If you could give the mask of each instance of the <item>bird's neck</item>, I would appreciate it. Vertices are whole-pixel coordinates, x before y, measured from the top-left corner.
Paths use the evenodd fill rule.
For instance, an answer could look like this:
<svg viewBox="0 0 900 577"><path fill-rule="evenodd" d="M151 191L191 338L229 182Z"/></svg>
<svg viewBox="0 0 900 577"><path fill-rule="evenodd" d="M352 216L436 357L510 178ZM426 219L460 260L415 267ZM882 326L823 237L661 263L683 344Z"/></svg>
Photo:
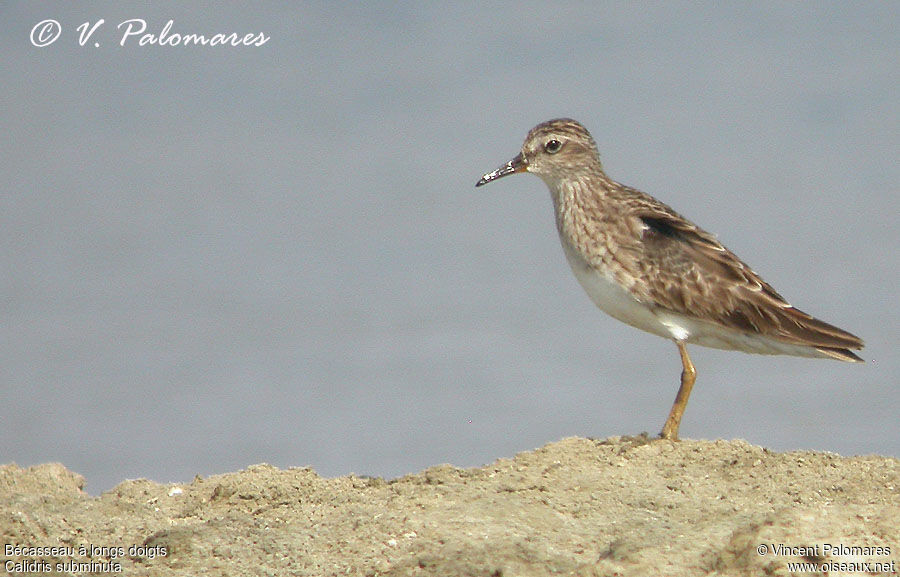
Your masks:
<svg viewBox="0 0 900 577"><path fill-rule="evenodd" d="M556 210L574 207L585 209L592 207L600 208L606 202L609 192L615 188L615 183L602 174L595 173L580 175L573 177L545 181L551 193Z"/></svg>

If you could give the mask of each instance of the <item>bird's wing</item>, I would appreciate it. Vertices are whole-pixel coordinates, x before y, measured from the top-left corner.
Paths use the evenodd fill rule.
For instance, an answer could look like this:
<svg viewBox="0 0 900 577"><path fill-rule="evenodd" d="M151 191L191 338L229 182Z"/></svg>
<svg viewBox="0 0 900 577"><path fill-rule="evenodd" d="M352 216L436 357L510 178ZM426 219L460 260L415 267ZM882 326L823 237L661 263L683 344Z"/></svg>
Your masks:
<svg viewBox="0 0 900 577"><path fill-rule="evenodd" d="M644 202L630 213L642 230L642 254L634 260L643 270L640 278L649 279L639 287L635 287L636 292L645 291L648 300L683 315L713 319L718 324L749 333L758 333L784 341L828 349L839 349L828 353L840 357L854 354L838 350L848 348L859 349L864 345L858 337L817 319L793 307L767 283L715 238L662 204L655 202Z"/></svg>

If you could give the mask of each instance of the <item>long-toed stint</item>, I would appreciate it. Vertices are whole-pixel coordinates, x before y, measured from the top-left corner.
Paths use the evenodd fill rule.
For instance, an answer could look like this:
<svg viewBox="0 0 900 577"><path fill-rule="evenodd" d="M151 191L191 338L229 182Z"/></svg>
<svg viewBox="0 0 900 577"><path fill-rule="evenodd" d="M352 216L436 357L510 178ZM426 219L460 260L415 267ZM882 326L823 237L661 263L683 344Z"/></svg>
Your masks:
<svg viewBox="0 0 900 577"><path fill-rule="evenodd" d="M612 317L640 329L673 340L678 347L683 365L680 388L660 436L665 439L677 440L679 425L697 375L686 348L687 343L751 353L831 358L849 362L863 362L851 349L862 349L862 339L796 309L714 237L651 196L610 179L603 170L595 142L589 132L575 120L563 118L542 123L530 130L518 155L504 165L480 178L476 187L517 172L534 172L549 187L555 211L557 228L564 252L576 277L593 302Z"/></svg>

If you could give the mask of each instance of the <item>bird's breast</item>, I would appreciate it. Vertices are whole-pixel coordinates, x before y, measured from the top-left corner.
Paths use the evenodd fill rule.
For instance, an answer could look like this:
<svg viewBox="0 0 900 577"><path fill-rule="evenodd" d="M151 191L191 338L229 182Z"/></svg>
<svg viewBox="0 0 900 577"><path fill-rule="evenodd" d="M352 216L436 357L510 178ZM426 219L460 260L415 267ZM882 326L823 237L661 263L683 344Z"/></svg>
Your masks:
<svg viewBox="0 0 900 577"><path fill-rule="evenodd" d="M577 248L561 235L561 241L566 256L575 276L593 303L606 313L620 321L642 330L667 338L676 338L669 327L662 323L651 307L637 299L627 287L627 283L617 280L622 277L612 264L603 265L604 258L595 259L592 264L585 259Z"/></svg>

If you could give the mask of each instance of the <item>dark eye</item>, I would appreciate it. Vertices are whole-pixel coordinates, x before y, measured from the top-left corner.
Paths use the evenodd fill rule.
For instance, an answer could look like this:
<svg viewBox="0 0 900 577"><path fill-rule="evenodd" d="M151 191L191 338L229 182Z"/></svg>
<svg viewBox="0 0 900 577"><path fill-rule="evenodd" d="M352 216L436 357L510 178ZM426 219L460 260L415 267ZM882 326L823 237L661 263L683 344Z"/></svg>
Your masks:
<svg viewBox="0 0 900 577"><path fill-rule="evenodd" d="M548 154L553 154L559 151L562 147L562 142L555 139L551 139L544 145L544 149Z"/></svg>

